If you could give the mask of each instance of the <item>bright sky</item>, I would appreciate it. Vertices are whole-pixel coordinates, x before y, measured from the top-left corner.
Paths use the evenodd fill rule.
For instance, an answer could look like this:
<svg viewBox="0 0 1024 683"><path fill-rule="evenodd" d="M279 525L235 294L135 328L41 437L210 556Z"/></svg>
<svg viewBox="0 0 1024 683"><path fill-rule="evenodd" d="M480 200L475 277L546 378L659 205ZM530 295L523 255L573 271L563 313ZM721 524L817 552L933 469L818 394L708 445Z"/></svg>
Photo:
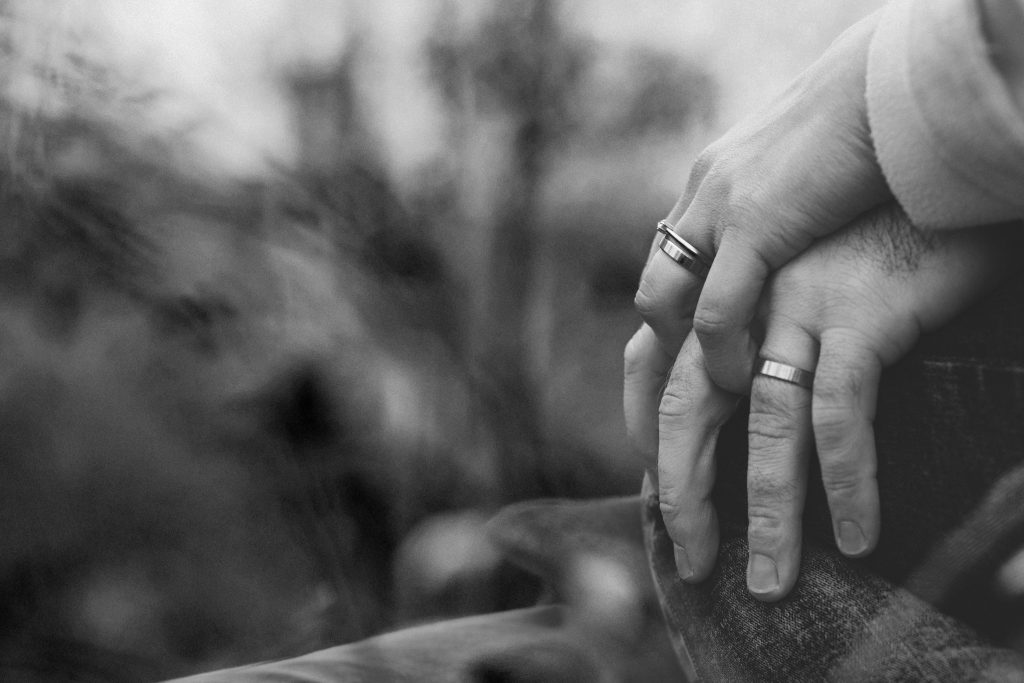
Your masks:
<svg viewBox="0 0 1024 683"><path fill-rule="evenodd" d="M107 30L110 46L117 50L118 60L137 76L156 85L185 93L181 111L169 110L166 115L187 117L205 109L212 115L208 130L199 131L202 147L228 169L242 173L261 164L263 155L286 159L293 153L288 106L272 76L275 70L292 63L325 64L335 59L344 43L345 11L343 2L319 0L304 0L300 3L284 0L155 0L128 3L124 0L93 0L88 3Z"/></svg>
<svg viewBox="0 0 1024 683"><path fill-rule="evenodd" d="M384 156L398 173L417 167L436 153L442 123L436 101L426 85L421 45L441 0L56 0L19 0L24 12L36 16L36 24L46 26L46 16L66 33L72 26L104 59L145 84L176 95L165 98L158 116L168 128L203 120L192 134L213 164L241 174L258 172L266 155L287 161L294 153L289 106L271 75L290 65L327 66L339 56L356 26L369 62L358 88L378 127ZM735 120L776 92L850 23L881 4L881 0L845 3L828 0L653 0L563 0L562 11L568 25L606 45L654 44L698 60L721 80L723 126ZM457 0L470 16L478 0ZM43 30L45 50L53 50L52 34Z"/></svg>
<svg viewBox="0 0 1024 683"><path fill-rule="evenodd" d="M14 0L16 15L24 21L14 30L18 56L23 60L22 77L9 86L24 102L52 106L52 95L31 78L31 64L61 65L60 58L70 52L83 54L145 90L151 89L163 94L147 113L158 130L187 127L194 142L207 158L203 161L222 170L243 175L260 172L266 157L288 160L295 150L289 125L290 107L280 91L276 77L285 67L329 65L336 59L345 44L348 19L345 0L121 0Z"/></svg>

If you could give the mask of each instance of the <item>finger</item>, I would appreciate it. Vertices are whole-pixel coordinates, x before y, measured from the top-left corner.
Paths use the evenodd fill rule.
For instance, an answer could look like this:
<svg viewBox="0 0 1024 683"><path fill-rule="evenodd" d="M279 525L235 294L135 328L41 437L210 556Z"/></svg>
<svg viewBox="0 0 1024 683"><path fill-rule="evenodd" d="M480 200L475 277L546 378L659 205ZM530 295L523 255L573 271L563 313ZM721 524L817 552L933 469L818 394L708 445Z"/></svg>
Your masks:
<svg viewBox="0 0 1024 683"><path fill-rule="evenodd" d="M807 465L813 443L811 420L811 389L775 377L759 373L752 381L749 423L748 498L748 532L749 558L747 574L748 590L759 599L771 602L782 598L793 588L799 572L802 531L802 514L806 495ZM817 353L817 342L806 332L793 326L770 321L765 342L760 351L761 357L805 370L814 367Z"/></svg>
<svg viewBox="0 0 1024 683"><path fill-rule="evenodd" d="M717 159L720 154L717 143L712 143L700 153L694 162L685 188L679 199L673 207L666 219L671 225L677 226L685 215L689 211L698 192L707 178ZM687 239L692 235L686 235ZM712 202L709 206L713 206Z"/></svg>
<svg viewBox="0 0 1024 683"><path fill-rule="evenodd" d="M650 327L644 323L626 345L624 356L624 413L628 440L649 471L657 472L658 435L658 412L661 392L683 338L679 342L673 350L667 351L658 340Z"/></svg>
<svg viewBox="0 0 1024 683"><path fill-rule="evenodd" d="M710 377L722 388L735 393L748 394L758 345L750 333L750 323L755 313L761 291L770 272L770 265L754 250L733 237L734 233L726 233L720 246L694 313L693 328L701 344Z"/></svg>
<svg viewBox="0 0 1024 683"><path fill-rule="evenodd" d="M834 534L840 550L848 556L858 557L869 553L877 543L880 526L879 498L876 477L876 459L873 423L881 365L880 360L862 337L850 330L843 329L822 333L821 352L815 376L812 408L814 435L821 467L823 482L832 516Z"/></svg>
<svg viewBox="0 0 1024 683"><path fill-rule="evenodd" d="M673 260L659 248L654 247L643 273L635 298L635 306L642 319L652 328L659 340L668 348L674 345L677 347L690 331L693 312L696 306L703 280Z"/></svg>
<svg viewBox="0 0 1024 683"><path fill-rule="evenodd" d="M656 238L645 266L635 300L635 305L642 318L651 326L662 343L668 345L684 338L692 326L692 316L704 283L704 278L699 277L671 259L656 246ZM701 218L698 223L701 233L679 234L709 258L713 253L710 242L704 244L709 236L707 226L712 224L714 216L708 214L709 207L715 207L714 203L704 202L698 210L687 213L711 166L715 157L712 145L698 157L690 174L686 188L666 219L668 225L677 226L685 216L693 223L698 213Z"/></svg>
<svg viewBox="0 0 1024 683"><path fill-rule="evenodd" d="M717 517L710 499L715 477L715 449L719 430L735 410L737 397L721 390L707 377L698 340L690 334L686 340L672 368L660 403L658 461L661 511L669 534L676 546L677 569L681 578L690 581L700 581L710 574L716 559L719 539Z"/></svg>

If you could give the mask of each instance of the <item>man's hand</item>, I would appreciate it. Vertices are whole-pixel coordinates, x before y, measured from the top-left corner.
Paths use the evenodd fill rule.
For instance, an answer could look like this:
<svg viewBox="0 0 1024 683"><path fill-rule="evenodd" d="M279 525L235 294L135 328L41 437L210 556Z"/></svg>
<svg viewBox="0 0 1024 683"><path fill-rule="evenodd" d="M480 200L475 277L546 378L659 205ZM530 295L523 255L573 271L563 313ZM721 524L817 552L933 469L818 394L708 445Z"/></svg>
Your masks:
<svg viewBox="0 0 1024 683"><path fill-rule="evenodd" d="M748 587L757 598L771 601L787 595L798 576L801 539L801 517L807 481L807 460L816 446L839 548L850 557L869 553L879 539L879 517L872 422L880 370L906 353L922 333L946 323L1006 270L1008 229L996 228L926 235L913 228L899 209L893 205L864 216L852 226L817 243L771 278L757 318L766 333L759 352L748 352L744 365L752 368L756 355L815 372L812 390L759 374L751 386L748 481L749 543ZM672 365L659 402L658 364L643 360L666 357L654 334L646 326L635 336L627 352L627 425L635 445L649 453L656 428L659 490L666 526L676 545L680 576L698 582L713 569L717 550L717 522L709 499L713 483L715 435L735 406L735 397L716 387L705 370L701 347L689 337ZM658 410L658 425L646 414Z"/></svg>

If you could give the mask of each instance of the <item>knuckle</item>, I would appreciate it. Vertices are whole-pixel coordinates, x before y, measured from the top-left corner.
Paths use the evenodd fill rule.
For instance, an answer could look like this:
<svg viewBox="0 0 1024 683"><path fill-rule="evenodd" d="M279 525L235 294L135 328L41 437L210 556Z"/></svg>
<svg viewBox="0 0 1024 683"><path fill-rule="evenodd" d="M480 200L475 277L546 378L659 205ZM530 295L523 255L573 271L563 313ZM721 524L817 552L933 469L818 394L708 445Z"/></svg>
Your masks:
<svg viewBox="0 0 1024 683"><path fill-rule="evenodd" d="M640 375L644 366L644 359L645 355L640 337L639 331L626 344L623 354L623 359L624 375L628 378Z"/></svg>
<svg viewBox="0 0 1024 683"><path fill-rule="evenodd" d="M751 507L748 512L748 527L747 532L750 545L756 547L774 546L776 541L783 533L785 529L785 520L773 511L759 509Z"/></svg>
<svg viewBox="0 0 1024 683"><path fill-rule="evenodd" d="M831 472L827 473L823 470L822 475L823 486L830 499L835 498L850 498L854 497L861 487L862 479L858 474L854 474L850 472Z"/></svg>
<svg viewBox="0 0 1024 683"><path fill-rule="evenodd" d="M729 208L721 221L733 233L731 238L744 244L754 256L774 270L794 255L803 251L814 238L814 229L818 224L805 213L789 204L780 205L774 195L759 187L737 189L730 198Z"/></svg>
<svg viewBox="0 0 1024 683"><path fill-rule="evenodd" d="M815 379L813 390L815 403L830 407L850 407L854 402L853 398L861 393L863 380L859 373L838 371L827 366L818 368Z"/></svg>
<svg viewBox="0 0 1024 683"><path fill-rule="evenodd" d="M850 448L855 437L859 419L851 407L843 405L827 405L823 406L816 403L812 409L812 422L817 443L824 460L830 453L845 452Z"/></svg>
<svg viewBox="0 0 1024 683"><path fill-rule="evenodd" d="M828 459L823 459L821 475L823 486L830 498L834 497L843 498L854 498L875 476L875 467L871 462L847 457L839 457Z"/></svg>
<svg viewBox="0 0 1024 683"><path fill-rule="evenodd" d="M732 320L727 306L714 300L707 301L703 296L694 314L693 323L693 329L702 345L717 345L735 331L736 327Z"/></svg>
<svg viewBox="0 0 1024 683"><path fill-rule="evenodd" d="M688 417L694 409L694 398L677 383L670 380L666 386L659 404L659 416L663 418L674 419Z"/></svg>
<svg viewBox="0 0 1024 683"><path fill-rule="evenodd" d="M646 277L642 277L637 291L634 298L634 307L637 312L645 322L649 322L658 315L662 307L660 303L660 298L652 288L651 284Z"/></svg>
<svg viewBox="0 0 1024 683"><path fill-rule="evenodd" d="M663 483L659 496L659 507L664 520L670 523L678 530L684 529L691 516L692 506L688 504L688 498L681 486Z"/></svg>
<svg viewBox="0 0 1024 683"><path fill-rule="evenodd" d="M666 493L662 492L659 498L659 508L663 518L667 521L674 521L682 516L681 507L676 500L670 497Z"/></svg>
<svg viewBox="0 0 1024 683"><path fill-rule="evenodd" d="M659 503L659 508L666 527L666 530L674 542L681 544L685 546L687 542L688 531L686 527L686 516L682 508L677 502L672 500L662 493Z"/></svg>
<svg viewBox="0 0 1024 683"><path fill-rule="evenodd" d="M756 188L737 191L731 200L723 217L724 222L733 229L748 225L758 225L764 218L766 203L761 197L764 193ZM744 232L743 237L752 237Z"/></svg>
<svg viewBox="0 0 1024 683"><path fill-rule="evenodd" d="M747 489L748 493L748 506L752 514L756 512L764 516L778 516L781 508L792 505L800 500L802 495L802 488L795 482L782 478L755 473L748 477Z"/></svg>
<svg viewBox="0 0 1024 683"><path fill-rule="evenodd" d="M706 499L698 499L688 495L679 487L671 487L667 489L663 488L659 496L659 508L670 535L674 540L685 545L691 540L700 538L704 536L711 521L709 514L711 509Z"/></svg>
<svg viewBox="0 0 1024 683"><path fill-rule="evenodd" d="M691 187L698 185L706 178L711 175L722 157L720 149L720 143L715 142L709 145L698 155L692 167L689 179Z"/></svg>
<svg viewBox="0 0 1024 683"><path fill-rule="evenodd" d="M750 438L750 445L751 451L764 447L770 447L777 442L792 440L798 433L798 428L792 417L777 411L762 409L756 410L752 408L749 415L748 429Z"/></svg>

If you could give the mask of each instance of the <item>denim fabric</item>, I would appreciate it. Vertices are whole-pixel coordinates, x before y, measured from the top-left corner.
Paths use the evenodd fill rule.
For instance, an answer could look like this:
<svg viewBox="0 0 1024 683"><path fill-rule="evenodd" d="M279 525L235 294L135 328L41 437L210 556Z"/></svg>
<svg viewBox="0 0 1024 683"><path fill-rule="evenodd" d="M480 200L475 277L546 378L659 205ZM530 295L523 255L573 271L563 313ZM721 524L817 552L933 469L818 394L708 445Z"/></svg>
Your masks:
<svg viewBox="0 0 1024 683"><path fill-rule="evenodd" d="M805 515L805 547L801 576L792 595L774 606L749 598L745 588L746 546L746 415L742 412L723 429L718 448L718 477L715 494L723 531L718 565L710 580L692 587L675 577L671 543L663 529L654 492L646 491L646 530L652 567L675 642L699 679L712 681L883 680L1024 680L1024 660L1015 652L991 644L1021 628L1023 609L994 588L993 573L1024 545L1024 321L1021 309L1024 280L1015 280L936 335L923 339L915 351L883 375L875 424L882 512L882 536L877 550L865 560L846 560L835 549L826 501L815 469Z"/></svg>

